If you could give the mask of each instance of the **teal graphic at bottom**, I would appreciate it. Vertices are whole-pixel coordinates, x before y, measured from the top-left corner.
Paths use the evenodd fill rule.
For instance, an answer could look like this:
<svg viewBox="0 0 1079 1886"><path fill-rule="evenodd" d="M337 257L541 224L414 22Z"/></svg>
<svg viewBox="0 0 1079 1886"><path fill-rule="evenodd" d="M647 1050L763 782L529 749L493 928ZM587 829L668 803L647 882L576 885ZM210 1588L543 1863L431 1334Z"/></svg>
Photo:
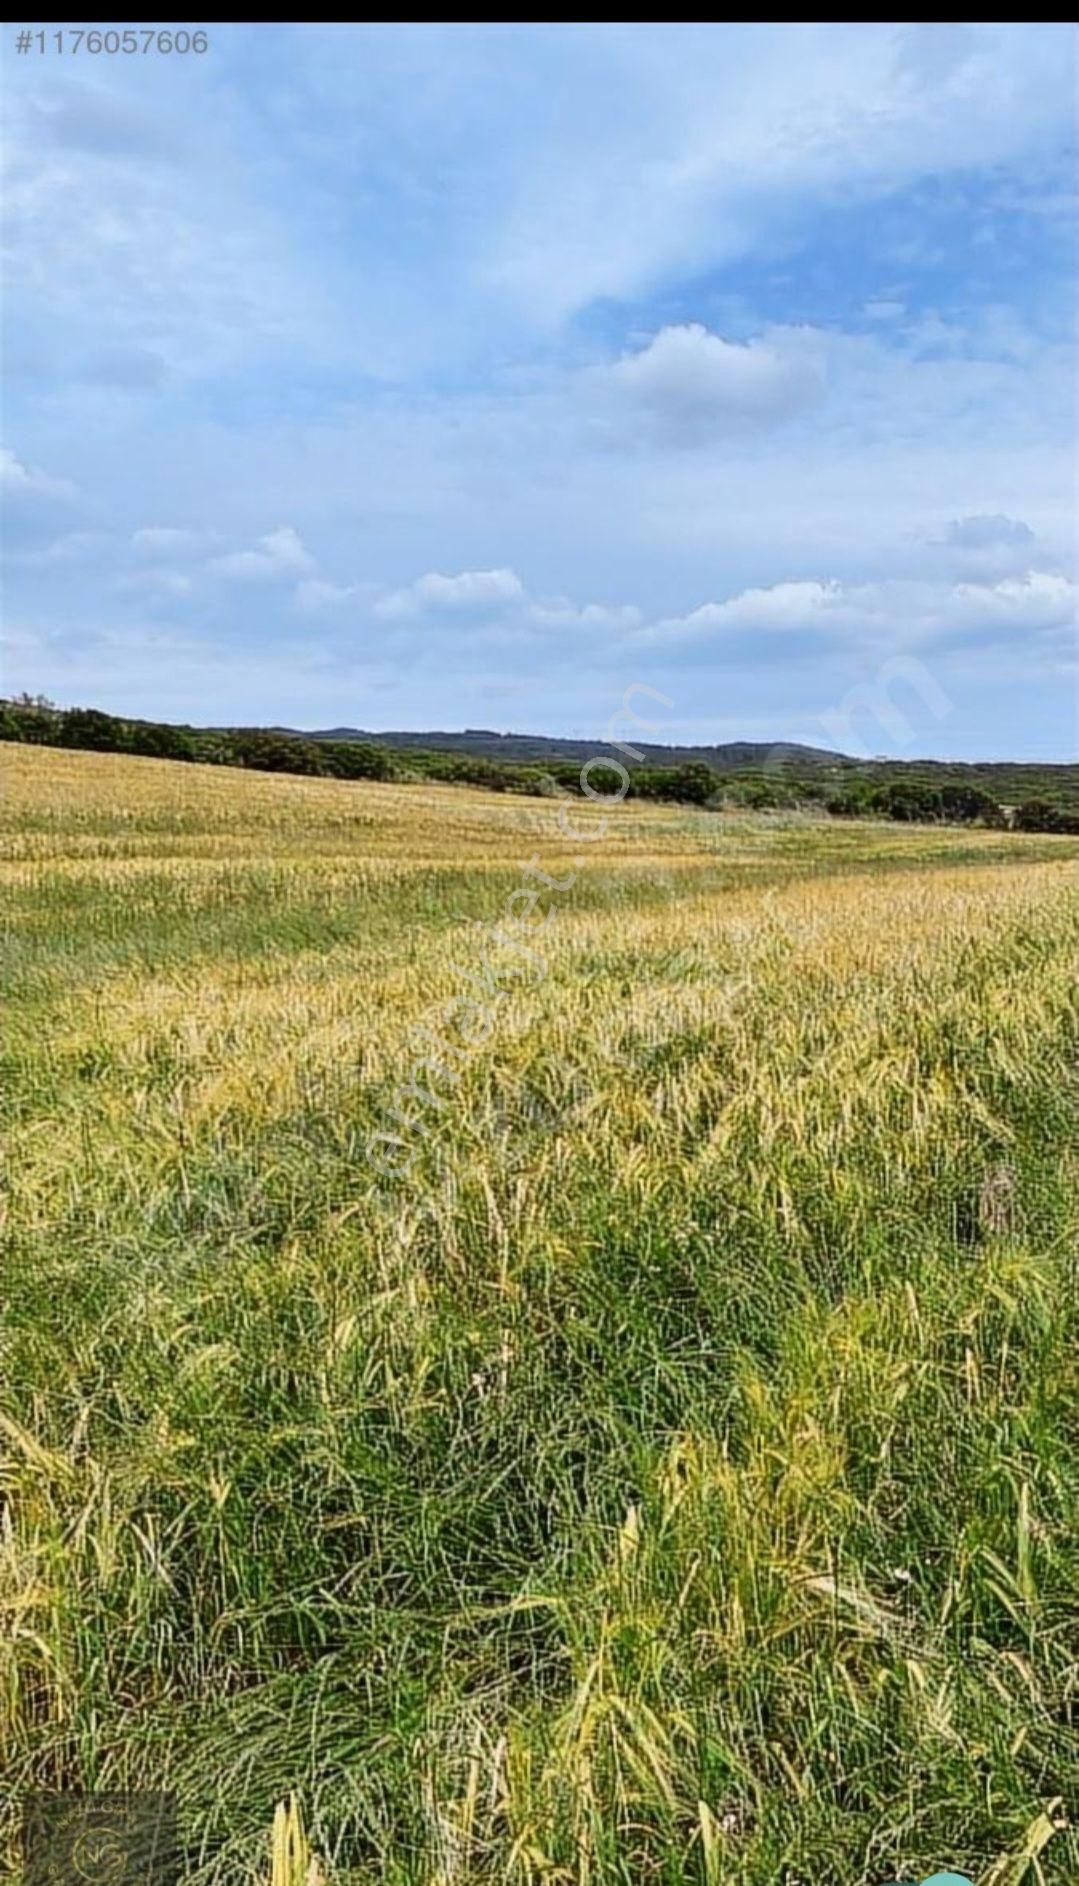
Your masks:
<svg viewBox="0 0 1079 1886"><path fill-rule="evenodd" d="M919 1882L917 1886L973 1886L973 1882L968 1875L961 1874L951 1871L938 1871ZM890 1881L885 1883L885 1886L914 1886L911 1882Z"/></svg>

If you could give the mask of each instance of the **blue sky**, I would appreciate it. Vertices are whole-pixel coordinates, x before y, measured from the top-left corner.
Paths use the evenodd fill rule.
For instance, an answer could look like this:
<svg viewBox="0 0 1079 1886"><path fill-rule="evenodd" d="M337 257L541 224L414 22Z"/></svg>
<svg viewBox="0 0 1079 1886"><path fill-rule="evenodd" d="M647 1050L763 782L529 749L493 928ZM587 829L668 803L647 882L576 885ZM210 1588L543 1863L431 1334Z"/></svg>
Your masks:
<svg viewBox="0 0 1079 1886"><path fill-rule="evenodd" d="M854 752L1070 758L1075 744L1075 35L1042 25L554 26L211 26L206 56L16 55L5 28L5 687L159 718L388 728L477 726L598 735L630 686L657 689L656 739L801 738Z"/></svg>

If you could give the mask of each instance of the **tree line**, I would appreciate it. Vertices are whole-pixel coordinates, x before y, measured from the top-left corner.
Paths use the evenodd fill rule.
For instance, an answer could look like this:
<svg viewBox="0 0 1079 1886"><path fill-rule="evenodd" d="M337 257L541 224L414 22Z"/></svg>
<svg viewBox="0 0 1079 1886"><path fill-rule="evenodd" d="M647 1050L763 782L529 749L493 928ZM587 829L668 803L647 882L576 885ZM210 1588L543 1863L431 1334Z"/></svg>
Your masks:
<svg viewBox="0 0 1079 1886"><path fill-rule="evenodd" d="M311 739L284 730L245 728L210 729L110 715L96 708L59 708L40 695L0 700L0 740L336 779L466 784L493 791L549 796L562 792L582 794L582 770L576 760L551 759L544 764L492 760L465 753L383 747L372 741ZM972 783L904 779L875 782L870 774L850 773L838 784L819 772L802 776L789 768L722 774L702 760L669 766L634 766L627 775L618 764L597 758L588 765L588 793L720 809L780 810L817 809L835 817L969 825L1026 831L1079 833L1079 815L1049 796L1032 796L1006 811L992 794Z"/></svg>

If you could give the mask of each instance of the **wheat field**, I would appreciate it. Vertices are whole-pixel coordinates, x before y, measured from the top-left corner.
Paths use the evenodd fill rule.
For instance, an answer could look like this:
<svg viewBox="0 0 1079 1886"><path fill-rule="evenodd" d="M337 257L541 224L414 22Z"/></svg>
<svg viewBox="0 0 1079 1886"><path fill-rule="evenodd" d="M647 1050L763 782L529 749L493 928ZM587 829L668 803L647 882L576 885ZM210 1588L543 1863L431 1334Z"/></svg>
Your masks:
<svg viewBox="0 0 1079 1886"><path fill-rule="evenodd" d="M17 1798L28 1788L176 1790L187 1881L452 1886L868 1886L955 1865L986 1886L1060 1886L1079 1877L1079 1365L1074 1132L1076 885L1071 841L1011 834L504 798L458 788L339 783L83 753L5 751L7 1197L0 1399L0 1725L8 1873L16 1877Z"/></svg>

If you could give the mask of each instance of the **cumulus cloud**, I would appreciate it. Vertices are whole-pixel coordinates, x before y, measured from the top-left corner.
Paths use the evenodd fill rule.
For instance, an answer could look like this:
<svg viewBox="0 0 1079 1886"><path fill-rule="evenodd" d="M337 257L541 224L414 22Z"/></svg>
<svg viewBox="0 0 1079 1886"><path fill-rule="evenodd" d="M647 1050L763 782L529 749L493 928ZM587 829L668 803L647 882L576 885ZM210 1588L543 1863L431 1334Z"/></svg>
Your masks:
<svg viewBox="0 0 1079 1886"><path fill-rule="evenodd" d="M501 568L482 571L466 571L453 575L429 573L407 587L384 594L371 605L375 621L418 636L429 630L439 634L452 630L454 642L525 649L530 645L549 645L561 636L578 646L583 638L594 637L607 647L640 626L643 614L634 604L579 603L563 595L533 595L513 569Z"/></svg>
<svg viewBox="0 0 1079 1886"><path fill-rule="evenodd" d="M612 605L592 603L577 606L567 599L560 598L548 601L534 601L529 604L528 619L538 627L555 630L568 628L617 633L633 630L642 622L641 610L634 604Z"/></svg>
<svg viewBox="0 0 1079 1886"><path fill-rule="evenodd" d="M383 620L409 620L431 613L458 613L502 607L524 601L525 590L518 576L511 569L501 568L479 571L466 571L451 576L435 572L427 573L410 586L389 593L374 604L374 613Z"/></svg>
<svg viewBox="0 0 1079 1886"><path fill-rule="evenodd" d="M907 574L864 580L809 577L747 588L724 599L710 600L682 614L646 620L637 604L606 604L532 595L512 570L425 577L376 601L372 612L379 621L405 624L417 635L438 631L452 617L458 644L474 638L528 646L563 635L578 643L591 635L597 650L650 650L762 661L850 652L883 656L899 650L944 649L1012 642L1017 647L1056 644L1076 618L1077 585L1053 570L1030 570L992 580L934 580ZM351 592L316 583L309 587L333 600Z"/></svg>
<svg viewBox="0 0 1079 1886"><path fill-rule="evenodd" d="M1075 583L1053 572L1032 572L993 583L959 582L945 585L905 579L864 582L805 580L746 590L724 601L708 603L683 616L663 619L642 629L636 639L645 646L698 646L723 651L759 652L786 640L808 652L833 644L848 643L883 652L904 648L941 649L1014 641L1031 645L1042 639L1053 643L1076 622L1078 592Z"/></svg>
<svg viewBox="0 0 1079 1886"><path fill-rule="evenodd" d="M290 526L281 526L261 537L256 548L227 554L212 560L209 567L217 574L231 580L259 582L303 577L314 569L314 562L295 529Z"/></svg>
<svg viewBox="0 0 1079 1886"><path fill-rule="evenodd" d="M606 372L607 386L630 420L665 445L693 447L726 434L779 424L821 396L824 384L823 357L819 338L810 330L780 329L748 342L729 341L698 323L663 327L642 350L625 355Z"/></svg>
<svg viewBox="0 0 1079 1886"><path fill-rule="evenodd" d="M801 629L834 616L843 596L843 586L835 581L801 580L746 590L721 602L707 602L683 616L664 619L642 630L642 639L652 642L687 642L718 639L731 630L755 630L765 635L794 628Z"/></svg>
<svg viewBox="0 0 1079 1886"><path fill-rule="evenodd" d="M1008 577L994 584L960 583L953 586L941 605L930 606L924 618L926 635L942 647L984 647L1007 640L1028 641L1032 652L1039 641L1060 649L1079 619L1079 587L1066 576L1052 572L1030 571L1020 577Z"/></svg>
<svg viewBox="0 0 1079 1886"><path fill-rule="evenodd" d="M26 466L9 448L0 448L0 486L7 501L12 498L49 500L56 499L69 499L75 495L75 486L68 480L54 478L39 470Z"/></svg>

